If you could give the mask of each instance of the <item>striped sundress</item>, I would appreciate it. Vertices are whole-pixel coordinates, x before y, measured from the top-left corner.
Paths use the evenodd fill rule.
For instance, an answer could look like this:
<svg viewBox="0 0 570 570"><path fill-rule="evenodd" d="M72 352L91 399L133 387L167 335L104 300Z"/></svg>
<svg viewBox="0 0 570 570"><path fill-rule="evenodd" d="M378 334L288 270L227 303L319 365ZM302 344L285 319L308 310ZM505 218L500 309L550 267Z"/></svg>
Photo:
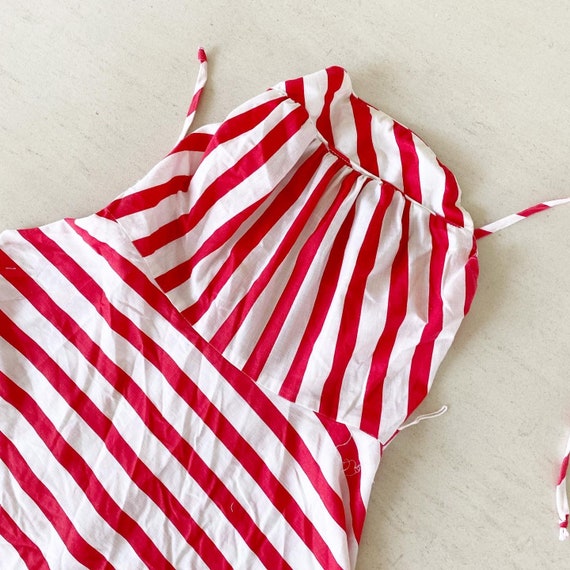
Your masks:
<svg viewBox="0 0 570 570"><path fill-rule="evenodd" d="M479 271L473 221L460 204L460 190L453 175L415 134L354 94L348 72L337 66L276 85L236 108L223 121L192 130L191 124L206 77L206 56L200 50L201 72L183 131L175 147L148 174L96 214L0 234L0 565L7 568L240 568L353 569L372 483L384 449L425 397L474 295Z"/></svg>

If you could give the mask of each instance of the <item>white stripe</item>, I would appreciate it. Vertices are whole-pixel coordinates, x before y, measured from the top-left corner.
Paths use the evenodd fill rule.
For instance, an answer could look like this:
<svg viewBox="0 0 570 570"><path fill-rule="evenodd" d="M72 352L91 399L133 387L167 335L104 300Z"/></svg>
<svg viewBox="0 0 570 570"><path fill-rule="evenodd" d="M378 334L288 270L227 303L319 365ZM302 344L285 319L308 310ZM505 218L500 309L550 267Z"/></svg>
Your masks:
<svg viewBox="0 0 570 570"><path fill-rule="evenodd" d="M481 227L478 229L486 232L493 233L510 226L527 218L516 214L511 214L507 216L496 221Z"/></svg>
<svg viewBox="0 0 570 570"><path fill-rule="evenodd" d="M397 188L402 189L403 185L402 172L399 150L393 133L394 123L393 119L381 111L370 107L372 118L371 128L372 132L372 140L378 163L378 168L381 179L389 182Z"/></svg>
<svg viewBox="0 0 570 570"><path fill-rule="evenodd" d="M321 70L303 78L305 108L314 121L315 119L319 117L323 109L324 104L324 100L328 85L328 76L325 70ZM279 84L282 85L284 91L284 83ZM280 88L278 84L275 88Z"/></svg>
<svg viewBox="0 0 570 570"><path fill-rule="evenodd" d="M26 570L27 566L26 565L13 545L10 543L0 534L0 559L4 567L11 570Z"/></svg>
<svg viewBox="0 0 570 570"><path fill-rule="evenodd" d="M418 159L419 178L421 189L423 205L439 215L445 217L443 205L445 194L445 186L446 178L444 170L438 163L434 153L417 136L412 135Z"/></svg>
<svg viewBox="0 0 570 570"><path fill-rule="evenodd" d="M352 89L350 79L347 73L344 73L343 80L341 86L335 93L329 108L330 114L330 121L333 138L329 143L358 165L363 169L364 167L358 163L356 127L350 99L350 94Z"/></svg>

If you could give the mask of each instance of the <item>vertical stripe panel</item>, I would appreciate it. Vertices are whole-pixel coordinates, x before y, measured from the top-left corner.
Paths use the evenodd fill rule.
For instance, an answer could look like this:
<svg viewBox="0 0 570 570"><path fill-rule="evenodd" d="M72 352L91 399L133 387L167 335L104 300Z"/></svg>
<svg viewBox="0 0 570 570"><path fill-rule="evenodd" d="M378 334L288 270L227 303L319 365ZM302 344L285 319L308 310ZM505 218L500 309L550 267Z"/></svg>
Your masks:
<svg viewBox="0 0 570 570"><path fill-rule="evenodd" d="M393 262L390 274L388 301L384 326L373 353L370 369L366 383L360 428L373 435L378 433L382 408L382 396L384 383L388 369L389 360L394 348L398 332L405 318L408 305L407 293L409 288L409 261L408 252L409 244L410 202L406 200L402 217L402 228L399 247Z"/></svg>
<svg viewBox="0 0 570 570"><path fill-rule="evenodd" d="M357 259L345 296L337 340L334 352L332 368L324 381L319 409L320 412L333 418L337 417L341 388L347 366L352 356L356 341L361 315L362 304L368 278L373 268L385 214L394 194L388 187L382 187L379 198L360 250Z"/></svg>
<svg viewBox="0 0 570 570"><path fill-rule="evenodd" d="M271 316L253 350L243 367L243 372L256 379L262 370L294 300L303 281L308 272L311 265L318 256L318 251L328 228L345 201L353 190L358 177L356 172L344 179L336 197L324 216L320 219L319 223L299 252L295 265L287 283L272 312ZM361 185L358 190L362 190Z"/></svg>
<svg viewBox="0 0 570 570"><path fill-rule="evenodd" d="M412 413L427 394L431 368L434 345L437 336L441 333L443 326L443 306L442 291L443 273L449 242L447 231L447 226L443 220L434 216L430 216L429 223L430 233L432 237L432 251L430 264L428 320L424 328L420 342L413 355L411 364L408 409L408 415Z"/></svg>
<svg viewBox="0 0 570 570"><path fill-rule="evenodd" d="M319 281L316 297L302 336L293 359L288 370L284 375L282 384L279 390L280 395L294 401L296 400L307 365L308 361L321 330L336 290L344 255L355 217L356 200L346 216L331 246L323 272L322 277Z"/></svg>
<svg viewBox="0 0 570 570"><path fill-rule="evenodd" d="M216 327L212 326L216 331L211 338L210 343L223 353L237 333L244 332L251 338L251 329L244 328L247 316L271 283L274 283L278 270L280 278L286 270L283 266L285 260L296 254L295 248L300 247L299 238L309 231L326 207L322 200L326 193L329 185L340 171L342 163L336 159L332 162L328 161L323 162L321 169L316 174L308 196L286 220L286 230L282 234L282 228L277 228L279 232L273 235L273 252L260 268L258 258L252 257L249 261L250 265L243 268L251 275L259 272L252 282L244 284L247 288L224 321ZM240 357L245 360L248 350L240 343ZM228 288L226 298L235 295L235 289ZM275 295L273 300L269 300L274 305L279 296ZM242 338L238 340L247 342L247 338Z"/></svg>

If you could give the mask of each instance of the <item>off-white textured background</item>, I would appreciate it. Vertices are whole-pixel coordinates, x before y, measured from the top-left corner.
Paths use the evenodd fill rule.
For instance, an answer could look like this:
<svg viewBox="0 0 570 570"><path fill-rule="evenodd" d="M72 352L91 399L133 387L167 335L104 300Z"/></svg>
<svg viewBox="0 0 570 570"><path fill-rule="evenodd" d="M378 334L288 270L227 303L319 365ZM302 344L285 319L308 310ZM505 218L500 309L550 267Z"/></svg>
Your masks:
<svg viewBox="0 0 570 570"><path fill-rule="evenodd" d="M0 31L0 229L43 224L67 216L83 216L98 209L144 174L173 144L185 113L197 69L195 47L205 45L210 58L210 80L197 118L198 123L217 121L238 104L279 81L338 63L349 70L357 94L415 130L455 173L463 190L464 204L479 225L543 200L570 194L570 5L567 0L479 0L471 4L448 0L433 2L406 0L342 2L338 0L263 2L245 1L1 0ZM357 570L394 569L520 568L525 569L570 568L570 545L557 540L554 488L557 467L570 426L570 206L562 206L480 242L481 275L476 299L421 411L427 412L449 404L447 415L404 431L386 451L373 492Z"/></svg>

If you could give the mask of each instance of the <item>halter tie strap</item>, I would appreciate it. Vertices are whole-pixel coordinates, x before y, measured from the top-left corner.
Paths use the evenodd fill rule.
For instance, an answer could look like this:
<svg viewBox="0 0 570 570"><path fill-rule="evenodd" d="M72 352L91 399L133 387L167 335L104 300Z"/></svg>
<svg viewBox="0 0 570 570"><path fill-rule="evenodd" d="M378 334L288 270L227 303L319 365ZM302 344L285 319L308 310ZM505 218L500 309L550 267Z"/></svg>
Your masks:
<svg viewBox="0 0 570 570"><path fill-rule="evenodd" d="M205 50L201 47L200 47L197 55L200 65L195 85L193 94L182 129L177 141L177 144L188 135L193 122L200 99L207 80L207 56Z"/></svg>
<svg viewBox="0 0 570 570"><path fill-rule="evenodd" d="M483 226L475 229L474 235L477 240L497 232L527 218L535 214L559 205L565 204L570 202L570 197L543 202L514 214L511 214L505 217Z"/></svg>

